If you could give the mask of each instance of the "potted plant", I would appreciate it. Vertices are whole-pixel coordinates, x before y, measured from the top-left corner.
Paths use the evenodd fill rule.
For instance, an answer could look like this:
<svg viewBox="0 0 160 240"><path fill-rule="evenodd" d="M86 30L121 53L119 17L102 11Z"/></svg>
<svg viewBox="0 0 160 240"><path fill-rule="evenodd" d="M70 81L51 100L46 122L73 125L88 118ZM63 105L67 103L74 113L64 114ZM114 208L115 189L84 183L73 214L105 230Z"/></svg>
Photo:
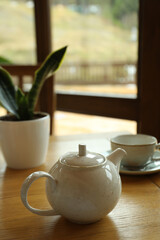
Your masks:
<svg viewBox="0 0 160 240"><path fill-rule="evenodd" d="M48 148L50 124L50 119L49 114L43 113L42 112L36 113L35 108L41 89L46 79L52 75L59 67L62 61L66 51L67 47L64 47L50 54L45 60L40 67L35 73L34 80L31 88L29 92L25 94L18 88L17 90L14 85L11 77L9 73L4 69L0 66L0 102L1 106L5 108L10 114L4 116L0 118L0 144L3 155L8 167L16 169L24 169L29 168L36 167L44 163L46 156Z"/></svg>

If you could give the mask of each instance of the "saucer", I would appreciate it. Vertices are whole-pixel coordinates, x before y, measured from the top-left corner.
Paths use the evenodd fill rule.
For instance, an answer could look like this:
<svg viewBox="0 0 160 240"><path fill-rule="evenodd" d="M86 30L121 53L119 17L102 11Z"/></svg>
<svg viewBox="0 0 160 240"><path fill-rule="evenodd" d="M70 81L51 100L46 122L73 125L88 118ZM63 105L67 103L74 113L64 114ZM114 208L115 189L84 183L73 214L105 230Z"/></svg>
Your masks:
<svg viewBox="0 0 160 240"><path fill-rule="evenodd" d="M120 172L121 174L132 175L143 175L152 174L158 172L160 172L160 153L159 151L155 151L154 157L152 158L151 162L150 162L144 166L137 168L133 168L125 166L121 164L120 167ZM107 151L107 153L106 158L111 152L111 150ZM158 160L153 160L156 159Z"/></svg>

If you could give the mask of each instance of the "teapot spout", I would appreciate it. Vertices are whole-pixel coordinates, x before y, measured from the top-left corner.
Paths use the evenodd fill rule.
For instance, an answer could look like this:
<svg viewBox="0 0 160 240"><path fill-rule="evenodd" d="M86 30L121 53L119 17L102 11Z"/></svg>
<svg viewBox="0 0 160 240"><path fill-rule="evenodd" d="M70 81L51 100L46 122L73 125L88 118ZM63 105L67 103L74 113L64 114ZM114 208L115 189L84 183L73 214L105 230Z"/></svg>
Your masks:
<svg viewBox="0 0 160 240"><path fill-rule="evenodd" d="M121 148L118 148L112 152L108 157L107 155L107 159L110 161L117 167L117 168L119 172L120 163L124 156L128 155L127 154L125 150Z"/></svg>

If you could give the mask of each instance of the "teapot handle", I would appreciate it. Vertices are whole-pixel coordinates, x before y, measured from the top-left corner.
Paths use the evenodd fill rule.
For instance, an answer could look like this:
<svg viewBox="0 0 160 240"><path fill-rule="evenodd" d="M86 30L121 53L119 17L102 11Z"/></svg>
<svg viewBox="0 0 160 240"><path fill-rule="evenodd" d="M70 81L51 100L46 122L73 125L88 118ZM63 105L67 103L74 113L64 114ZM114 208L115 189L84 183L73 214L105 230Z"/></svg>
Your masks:
<svg viewBox="0 0 160 240"><path fill-rule="evenodd" d="M43 171L38 171L29 175L25 180L22 186L21 191L21 199L25 207L33 213L43 216L49 216L58 215L58 213L56 213L54 209L50 210L42 210L31 207L28 202L27 198L27 194L30 187L33 182L38 179L42 177L47 177L50 181L51 179L54 189L56 185L56 181L55 180L50 174Z"/></svg>

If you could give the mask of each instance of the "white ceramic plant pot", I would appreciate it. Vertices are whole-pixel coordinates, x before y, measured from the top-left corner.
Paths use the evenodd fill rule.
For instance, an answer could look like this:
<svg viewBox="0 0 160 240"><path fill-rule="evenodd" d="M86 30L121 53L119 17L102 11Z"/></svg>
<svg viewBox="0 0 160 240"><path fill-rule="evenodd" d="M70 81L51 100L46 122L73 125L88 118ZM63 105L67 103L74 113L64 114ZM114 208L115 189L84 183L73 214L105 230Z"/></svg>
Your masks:
<svg viewBox="0 0 160 240"><path fill-rule="evenodd" d="M44 113L39 113L42 117L37 118L33 120L20 121L16 121L0 120L0 144L3 155L8 167L16 169L24 169L31 168L39 166L45 162L47 152L48 148L49 138L50 122L50 118L48 114Z"/></svg>

